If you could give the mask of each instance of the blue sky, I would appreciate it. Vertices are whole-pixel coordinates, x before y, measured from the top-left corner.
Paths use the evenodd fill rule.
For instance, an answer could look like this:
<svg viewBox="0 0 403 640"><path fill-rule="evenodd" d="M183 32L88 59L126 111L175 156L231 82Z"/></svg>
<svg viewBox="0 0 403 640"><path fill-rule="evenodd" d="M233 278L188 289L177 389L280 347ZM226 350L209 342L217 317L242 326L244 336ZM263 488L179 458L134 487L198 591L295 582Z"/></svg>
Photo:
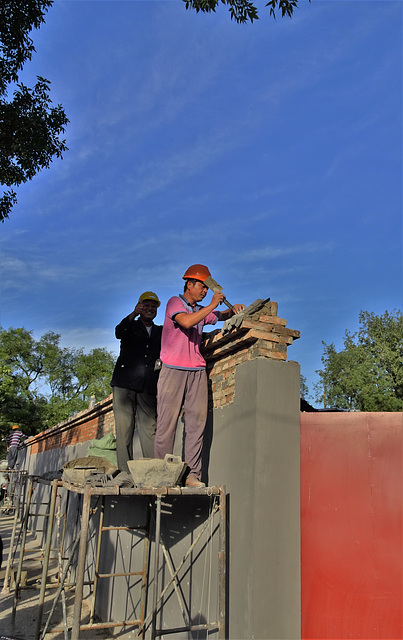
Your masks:
<svg viewBox="0 0 403 640"><path fill-rule="evenodd" d="M273 20L258 2L261 19L252 25L236 25L223 6L212 16L186 11L182 0L56 0L42 28L33 35L37 52L24 70L22 81L32 85L37 74L51 80L53 103L62 103L70 120L66 133L68 152L18 192L18 204L0 230L1 272L1 327L26 327L38 338L49 329L61 334L63 346L90 349L101 346L118 353L113 327L133 309L141 291L155 290L163 302L156 321L161 324L166 301L181 290L183 273L191 263L205 263L232 303L269 297L279 303L279 315L302 335L289 349L288 358L298 361L312 391L323 352L322 341L341 347L345 330L356 331L360 309L380 314L401 307L402 285L402 5L400 1L302 0L294 18Z"/></svg>

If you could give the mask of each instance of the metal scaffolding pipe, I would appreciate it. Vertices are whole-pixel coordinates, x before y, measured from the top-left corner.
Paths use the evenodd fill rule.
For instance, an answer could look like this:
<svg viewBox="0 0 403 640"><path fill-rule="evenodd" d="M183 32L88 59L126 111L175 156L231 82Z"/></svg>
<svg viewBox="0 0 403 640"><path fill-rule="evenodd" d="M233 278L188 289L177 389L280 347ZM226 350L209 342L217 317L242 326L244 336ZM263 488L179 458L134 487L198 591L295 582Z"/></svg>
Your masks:
<svg viewBox="0 0 403 640"><path fill-rule="evenodd" d="M77 568L76 571L76 590L74 604L71 640L79 640L80 627L81 611L83 592L84 573L86 552L87 538L91 499L91 486L85 486L81 520L81 529Z"/></svg>
<svg viewBox="0 0 403 640"><path fill-rule="evenodd" d="M161 496L156 496L156 513L155 536L154 568L153 602L152 623L152 629L151 636L152 640L155 640L156 636L156 622L157 612L158 590L158 582L159 560L160 527L161 523Z"/></svg>

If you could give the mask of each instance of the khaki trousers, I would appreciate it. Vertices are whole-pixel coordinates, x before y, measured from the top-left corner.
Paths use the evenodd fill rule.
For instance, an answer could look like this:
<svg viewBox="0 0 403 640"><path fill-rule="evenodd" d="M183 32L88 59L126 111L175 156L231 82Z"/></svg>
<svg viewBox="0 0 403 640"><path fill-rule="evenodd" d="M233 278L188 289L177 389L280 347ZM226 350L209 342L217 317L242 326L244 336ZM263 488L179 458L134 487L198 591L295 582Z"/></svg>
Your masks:
<svg viewBox="0 0 403 640"><path fill-rule="evenodd" d="M184 411L184 428L185 432L184 451L184 459L189 467L191 473L195 474L197 478L201 480L201 458L203 442L203 436L206 423L208 402L207 379L206 370L187 371L163 366L160 372L157 397L158 410L157 429L155 436L154 449L155 458L163 459L167 453L173 453L177 424L182 407Z"/></svg>

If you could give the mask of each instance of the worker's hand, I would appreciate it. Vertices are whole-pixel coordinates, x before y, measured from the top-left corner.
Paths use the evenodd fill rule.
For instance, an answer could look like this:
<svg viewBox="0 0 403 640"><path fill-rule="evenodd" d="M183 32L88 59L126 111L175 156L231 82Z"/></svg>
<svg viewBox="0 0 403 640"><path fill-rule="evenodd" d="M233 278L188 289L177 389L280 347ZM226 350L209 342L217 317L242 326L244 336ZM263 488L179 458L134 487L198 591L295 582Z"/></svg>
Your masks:
<svg viewBox="0 0 403 640"><path fill-rule="evenodd" d="M225 296L224 295L222 292L216 292L218 293L214 293L210 304L211 304L212 308L214 309L220 304L223 302Z"/></svg>
<svg viewBox="0 0 403 640"><path fill-rule="evenodd" d="M129 320L132 321L139 315L143 309L143 302L138 302L136 306L129 316Z"/></svg>
<svg viewBox="0 0 403 640"><path fill-rule="evenodd" d="M246 309L246 305L242 304L235 304L234 306L233 304L233 308L234 314L235 314L239 313Z"/></svg>

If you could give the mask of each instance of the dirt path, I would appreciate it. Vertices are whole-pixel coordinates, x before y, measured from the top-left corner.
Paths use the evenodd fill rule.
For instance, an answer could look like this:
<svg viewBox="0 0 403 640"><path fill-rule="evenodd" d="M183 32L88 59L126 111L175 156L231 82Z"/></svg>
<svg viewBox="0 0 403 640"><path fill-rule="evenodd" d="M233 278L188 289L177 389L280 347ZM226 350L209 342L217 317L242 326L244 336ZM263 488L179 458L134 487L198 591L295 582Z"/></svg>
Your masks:
<svg viewBox="0 0 403 640"><path fill-rule="evenodd" d="M0 512L0 534L3 545L3 558L0 573L0 634L0 640L4 638L15 640L35 640L39 611L40 586L42 570L42 563L38 544L32 534L28 534L25 547L33 553L24 553L24 564L23 568L26 572L21 583L27 583L20 590L15 609L15 623L13 627L12 620L15 593L12 579L8 588L4 589L4 580L7 564L14 518ZM60 628L60 632L46 633L43 640L65 640L65 629L71 627L74 599L74 590L66 589L66 617L63 616L62 597L60 597L49 627L53 629ZM57 589L57 564L53 560L49 567L50 586L46 590L41 627L42 631L48 620ZM135 638L134 633L116 629L114 636L104 630L81 631L80 640L91 639L110 640ZM82 604L86 623L89 619L89 604L85 599ZM18 566L18 556L14 561L14 565Z"/></svg>

